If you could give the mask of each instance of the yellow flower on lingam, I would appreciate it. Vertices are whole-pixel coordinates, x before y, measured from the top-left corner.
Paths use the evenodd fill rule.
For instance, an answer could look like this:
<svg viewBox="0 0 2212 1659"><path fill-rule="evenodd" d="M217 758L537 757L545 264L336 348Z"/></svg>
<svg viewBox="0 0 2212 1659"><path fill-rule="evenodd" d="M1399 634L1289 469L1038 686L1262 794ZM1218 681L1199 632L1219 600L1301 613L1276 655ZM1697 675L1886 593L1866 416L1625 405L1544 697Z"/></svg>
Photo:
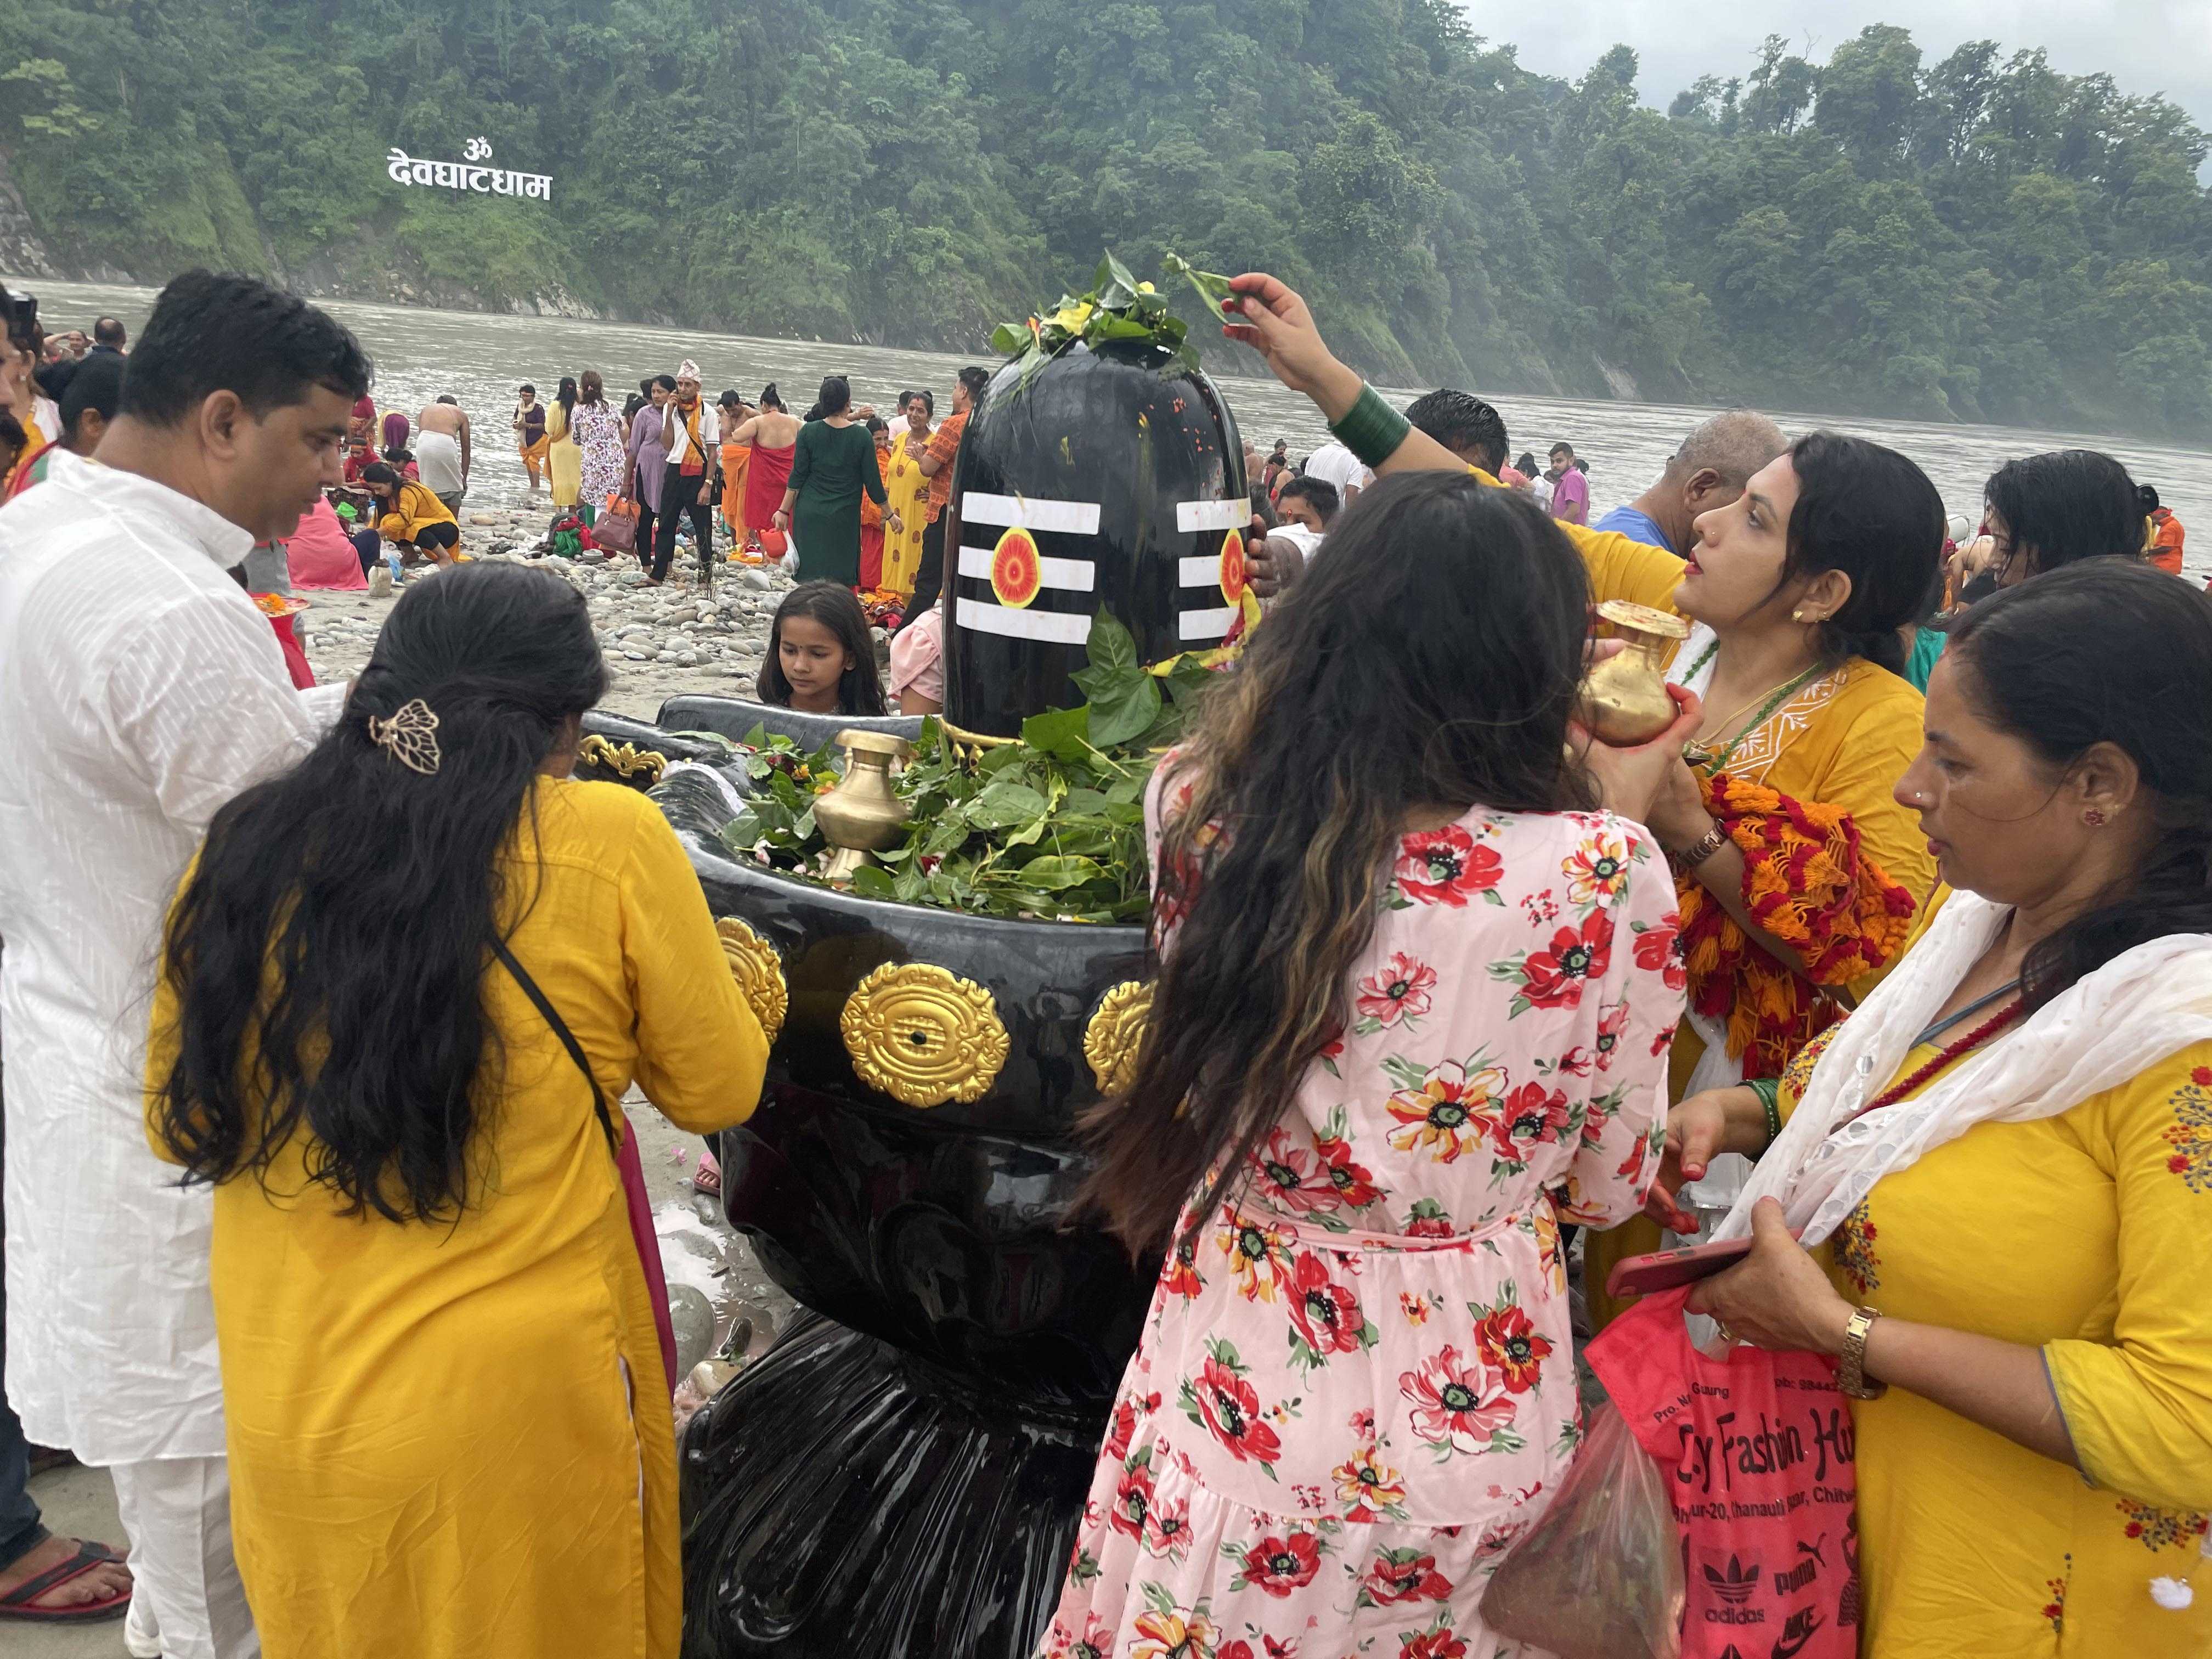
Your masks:
<svg viewBox="0 0 2212 1659"><path fill-rule="evenodd" d="M1055 313L1052 321L1072 334L1080 334L1095 309L1094 304L1089 301L1078 305L1064 307Z"/></svg>
<svg viewBox="0 0 2212 1659"><path fill-rule="evenodd" d="M1154 284L1149 282L1139 282L1136 292L1140 295L1152 294L1156 291Z"/></svg>

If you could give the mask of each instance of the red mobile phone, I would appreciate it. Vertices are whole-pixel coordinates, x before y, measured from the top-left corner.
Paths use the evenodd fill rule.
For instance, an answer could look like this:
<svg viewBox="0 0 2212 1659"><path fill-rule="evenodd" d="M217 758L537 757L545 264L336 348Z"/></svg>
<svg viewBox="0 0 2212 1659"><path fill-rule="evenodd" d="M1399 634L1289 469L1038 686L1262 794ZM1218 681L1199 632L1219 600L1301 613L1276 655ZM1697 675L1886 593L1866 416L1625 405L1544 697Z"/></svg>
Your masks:
<svg viewBox="0 0 2212 1659"><path fill-rule="evenodd" d="M1752 1240L1746 1237L1686 1246L1666 1251L1635 1255L1616 1262L1608 1274L1605 1288L1609 1297L1650 1293L1692 1284L1718 1273L1744 1259L1752 1249Z"/></svg>

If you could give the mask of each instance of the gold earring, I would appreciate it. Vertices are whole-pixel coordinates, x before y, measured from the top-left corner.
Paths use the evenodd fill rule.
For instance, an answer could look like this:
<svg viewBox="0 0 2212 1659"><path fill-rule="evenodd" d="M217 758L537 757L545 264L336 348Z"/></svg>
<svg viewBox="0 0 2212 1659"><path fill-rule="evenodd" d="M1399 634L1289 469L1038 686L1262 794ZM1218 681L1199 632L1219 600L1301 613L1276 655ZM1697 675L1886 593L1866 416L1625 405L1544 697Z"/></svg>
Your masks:
<svg viewBox="0 0 2212 1659"><path fill-rule="evenodd" d="M1792 622L1802 623L1806 620L1802 609L1792 612Z"/></svg>

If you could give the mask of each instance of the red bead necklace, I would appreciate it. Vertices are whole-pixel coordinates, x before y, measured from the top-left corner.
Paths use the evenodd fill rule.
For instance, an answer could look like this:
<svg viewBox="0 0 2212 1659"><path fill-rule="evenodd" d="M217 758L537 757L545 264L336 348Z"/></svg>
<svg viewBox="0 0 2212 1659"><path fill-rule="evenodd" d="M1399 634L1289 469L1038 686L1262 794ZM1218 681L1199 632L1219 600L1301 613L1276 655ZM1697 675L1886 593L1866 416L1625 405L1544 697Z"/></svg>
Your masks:
<svg viewBox="0 0 2212 1659"><path fill-rule="evenodd" d="M1886 1091L1844 1121L1850 1121L1905 1098L1965 1054L2024 1017L2025 1003L2015 1000L1939 1051L1937 1054Z"/></svg>

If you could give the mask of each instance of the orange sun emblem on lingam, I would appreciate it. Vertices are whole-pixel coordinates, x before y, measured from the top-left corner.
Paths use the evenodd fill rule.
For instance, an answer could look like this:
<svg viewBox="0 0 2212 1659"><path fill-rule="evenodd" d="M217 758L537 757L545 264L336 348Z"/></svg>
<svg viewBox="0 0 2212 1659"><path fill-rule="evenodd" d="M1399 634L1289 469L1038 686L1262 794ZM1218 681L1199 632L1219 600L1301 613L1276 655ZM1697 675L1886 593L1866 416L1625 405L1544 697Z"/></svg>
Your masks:
<svg viewBox="0 0 2212 1659"><path fill-rule="evenodd" d="M1219 556L1219 586L1224 597L1233 606L1240 602L1246 587L1246 563L1243 532L1239 529L1231 529L1225 535Z"/></svg>
<svg viewBox="0 0 2212 1659"><path fill-rule="evenodd" d="M1006 530L995 545L992 558L990 580L994 593L1003 605L1012 608L1024 608L1035 599L1042 585L1041 559L1036 543L1029 530L1018 526Z"/></svg>

